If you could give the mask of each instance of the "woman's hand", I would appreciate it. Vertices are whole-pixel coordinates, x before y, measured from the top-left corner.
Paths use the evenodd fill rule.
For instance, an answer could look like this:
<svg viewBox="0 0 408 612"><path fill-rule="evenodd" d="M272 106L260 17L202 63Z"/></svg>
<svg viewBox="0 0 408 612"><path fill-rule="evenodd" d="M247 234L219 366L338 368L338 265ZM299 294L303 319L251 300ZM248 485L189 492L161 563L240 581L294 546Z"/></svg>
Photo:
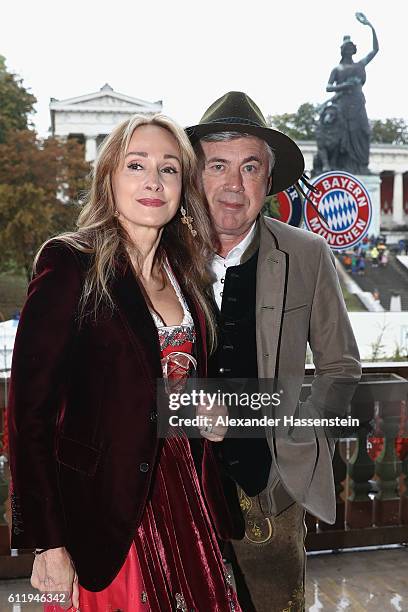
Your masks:
<svg viewBox="0 0 408 612"><path fill-rule="evenodd" d="M79 608L79 597L78 578L70 556L64 547L50 549L35 556L31 578L31 585L35 588L42 592L66 593L68 597L68 601L60 607L68 609L72 606L75 610Z"/></svg>
<svg viewBox="0 0 408 612"><path fill-rule="evenodd" d="M200 404L197 408L196 416L205 417L206 421L206 426L200 428L200 432L201 436L213 442L221 442L224 438L228 429L227 423L228 412L226 406L217 404L210 408L210 407L204 404ZM218 418L222 416L222 420Z"/></svg>

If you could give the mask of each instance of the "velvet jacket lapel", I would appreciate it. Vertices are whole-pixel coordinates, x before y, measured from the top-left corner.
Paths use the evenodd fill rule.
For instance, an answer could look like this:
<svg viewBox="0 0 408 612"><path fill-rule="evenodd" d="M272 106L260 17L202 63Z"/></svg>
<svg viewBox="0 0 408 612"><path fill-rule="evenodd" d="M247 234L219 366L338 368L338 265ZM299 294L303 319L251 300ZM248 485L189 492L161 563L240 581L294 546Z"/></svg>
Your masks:
<svg viewBox="0 0 408 612"><path fill-rule="evenodd" d="M112 287L112 292L118 308L118 314L128 332L129 339L136 352L140 355L144 355L145 359L143 360L146 368L148 368L149 378L153 380L162 376L162 372L160 360L161 354L157 330L135 275L130 265L128 264L119 268Z"/></svg>

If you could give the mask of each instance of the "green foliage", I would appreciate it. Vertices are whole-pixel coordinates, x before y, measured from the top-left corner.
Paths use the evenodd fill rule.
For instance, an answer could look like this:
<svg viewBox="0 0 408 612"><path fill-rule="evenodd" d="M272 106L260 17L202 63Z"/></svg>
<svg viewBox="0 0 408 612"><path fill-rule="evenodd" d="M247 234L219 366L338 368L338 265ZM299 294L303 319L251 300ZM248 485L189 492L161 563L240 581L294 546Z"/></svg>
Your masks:
<svg viewBox="0 0 408 612"><path fill-rule="evenodd" d="M385 345L383 342L384 337L388 324L384 323L380 328L380 332L376 339L370 344L372 351L371 357L370 361L374 362L384 360L385 356Z"/></svg>
<svg viewBox="0 0 408 612"><path fill-rule="evenodd" d="M273 128L283 132L295 140L314 140L317 125L319 117L319 105L315 105L311 103L303 103L298 109L296 113L285 113L281 115L269 115L267 118L268 125Z"/></svg>
<svg viewBox="0 0 408 612"><path fill-rule="evenodd" d="M403 118L391 118L383 120L371 120L371 141L375 143L404 144L408 144L408 124Z"/></svg>
<svg viewBox="0 0 408 612"><path fill-rule="evenodd" d="M86 187L86 176L89 172L89 165L85 160L84 146L73 139L61 140L52 137L42 140L32 130L24 130L10 134L7 142L0 145L0 184L19 185L26 183L31 183L42 187L51 199L59 198L63 203L75 199L80 191Z"/></svg>
<svg viewBox="0 0 408 612"><path fill-rule="evenodd" d="M10 185L0 185L0 241L2 245L2 256L6 261L12 259L17 265L25 270L29 279L32 262L37 248L48 236L48 230L52 216L52 211L44 190L30 183L26 183L20 186Z"/></svg>
<svg viewBox="0 0 408 612"><path fill-rule="evenodd" d="M395 343L395 349L393 355L388 359L391 361L407 361L408 359L408 352L406 347L402 347L397 343Z"/></svg>
<svg viewBox="0 0 408 612"><path fill-rule="evenodd" d="M26 276L19 273L14 273L13 270L9 270L4 274L0 274L0 320L6 320L12 318L16 312L21 310L25 300L27 292L27 281Z"/></svg>
<svg viewBox="0 0 408 612"><path fill-rule="evenodd" d="M80 192L86 189L89 166L85 161L83 146L72 140L66 142L51 138L41 141L30 129L12 133L6 143L0 145L0 241L2 248L0 270L6 270L12 261L15 266L22 268L29 278L34 254L45 239L60 232L74 229L78 211L74 204Z"/></svg>
<svg viewBox="0 0 408 612"><path fill-rule="evenodd" d="M30 114L34 113L34 105L37 99L22 85L22 79L7 70L4 57L0 55L0 143L5 142L9 134L16 130L24 130L29 127L28 118Z"/></svg>
<svg viewBox="0 0 408 612"><path fill-rule="evenodd" d="M274 218L279 220L281 216L280 213L279 203L278 199L276 195L272 195L265 198L264 205L262 210L262 214L269 217Z"/></svg>
<svg viewBox="0 0 408 612"><path fill-rule="evenodd" d="M314 140L316 136L316 130L319 118L320 105L308 103L303 103L298 109L296 113L286 113L279 115L268 115L267 120L268 125L273 128L283 132L295 140ZM390 118L383 120L376 119L371 121L371 141L375 143L404 144L408 144L408 123L402 118Z"/></svg>
<svg viewBox="0 0 408 612"><path fill-rule="evenodd" d="M28 279L30 277L33 258L40 245L50 236L74 228L78 211L74 205L80 192L86 189L89 164L85 162L84 147L74 140L65 141L54 138L40 139L34 131L29 128L28 117L33 111L33 106L36 101L33 95L27 92L16 75L7 72L4 59L0 55L0 240L1 248L0 271L24 271Z"/></svg>

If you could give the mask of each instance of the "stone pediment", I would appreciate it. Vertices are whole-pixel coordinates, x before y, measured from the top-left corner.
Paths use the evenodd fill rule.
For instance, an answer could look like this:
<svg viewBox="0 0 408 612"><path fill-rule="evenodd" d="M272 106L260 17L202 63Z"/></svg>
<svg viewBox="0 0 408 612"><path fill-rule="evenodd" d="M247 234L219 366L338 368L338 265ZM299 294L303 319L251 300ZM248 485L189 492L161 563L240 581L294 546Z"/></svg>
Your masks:
<svg viewBox="0 0 408 612"><path fill-rule="evenodd" d="M156 113L162 111L162 101L150 102L116 92L107 84L98 92L62 100L51 99L50 106L50 111L91 112L105 112L144 113Z"/></svg>
<svg viewBox="0 0 408 612"><path fill-rule="evenodd" d="M113 106L117 107L133 105L137 108L139 108L144 105L133 102L133 103L128 102L120 98L109 95L104 96L92 98L85 101L78 103L83 106L95 108L96 107L105 106L111 108Z"/></svg>

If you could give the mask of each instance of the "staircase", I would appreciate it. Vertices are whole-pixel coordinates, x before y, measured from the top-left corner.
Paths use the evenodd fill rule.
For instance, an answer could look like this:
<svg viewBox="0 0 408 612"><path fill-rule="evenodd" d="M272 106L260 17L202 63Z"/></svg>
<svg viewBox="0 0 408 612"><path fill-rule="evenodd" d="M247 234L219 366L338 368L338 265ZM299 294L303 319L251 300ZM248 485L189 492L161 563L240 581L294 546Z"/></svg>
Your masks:
<svg viewBox="0 0 408 612"><path fill-rule="evenodd" d="M385 267L379 266L374 268L370 260L366 259L366 266L365 275L361 276L357 274L351 275L351 271L349 274L360 287L364 291L374 292L375 288L379 291L380 297L380 301L385 310L389 312L390 306L390 299L393 292L398 292L401 296L401 304L402 310L408 310L408 269L404 268L393 255L389 255L389 259L388 263Z"/></svg>

